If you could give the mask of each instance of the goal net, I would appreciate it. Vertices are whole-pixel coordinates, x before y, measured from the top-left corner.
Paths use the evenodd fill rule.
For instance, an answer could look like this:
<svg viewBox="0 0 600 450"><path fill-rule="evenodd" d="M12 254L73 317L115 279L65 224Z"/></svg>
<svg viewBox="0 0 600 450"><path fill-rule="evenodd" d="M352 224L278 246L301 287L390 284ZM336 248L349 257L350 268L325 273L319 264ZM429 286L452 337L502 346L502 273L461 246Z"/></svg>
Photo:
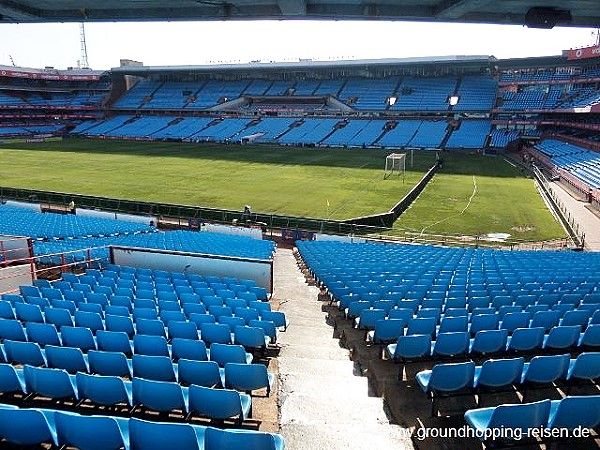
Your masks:
<svg viewBox="0 0 600 450"><path fill-rule="evenodd" d="M386 158L384 173L384 179L388 178L393 174L404 175L405 169L406 153L390 153Z"/></svg>

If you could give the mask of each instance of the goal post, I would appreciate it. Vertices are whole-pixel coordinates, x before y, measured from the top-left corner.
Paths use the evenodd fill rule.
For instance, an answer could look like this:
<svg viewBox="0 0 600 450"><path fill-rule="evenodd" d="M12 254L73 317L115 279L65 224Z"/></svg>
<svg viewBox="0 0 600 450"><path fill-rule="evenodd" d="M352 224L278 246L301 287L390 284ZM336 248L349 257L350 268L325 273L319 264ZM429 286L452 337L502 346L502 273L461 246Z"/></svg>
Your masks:
<svg viewBox="0 0 600 450"><path fill-rule="evenodd" d="M406 153L392 153L386 156L384 172L384 179L386 179L393 174L402 175L404 176L405 172L406 158Z"/></svg>

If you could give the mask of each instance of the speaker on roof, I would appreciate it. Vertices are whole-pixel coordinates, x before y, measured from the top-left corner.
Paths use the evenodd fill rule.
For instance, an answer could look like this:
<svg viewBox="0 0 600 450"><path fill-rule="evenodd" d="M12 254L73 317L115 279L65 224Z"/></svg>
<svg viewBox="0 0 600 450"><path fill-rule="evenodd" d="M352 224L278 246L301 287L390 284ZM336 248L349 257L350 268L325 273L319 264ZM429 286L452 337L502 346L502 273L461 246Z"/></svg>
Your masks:
<svg viewBox="0 0 600 450"><path fill-rule="evenodd" d="M569 10L562 10L551 7L531 7L526 13L524 23L527 27L532 28L552 29L557 23L566 24L571 23L572 17Z"/></svg>

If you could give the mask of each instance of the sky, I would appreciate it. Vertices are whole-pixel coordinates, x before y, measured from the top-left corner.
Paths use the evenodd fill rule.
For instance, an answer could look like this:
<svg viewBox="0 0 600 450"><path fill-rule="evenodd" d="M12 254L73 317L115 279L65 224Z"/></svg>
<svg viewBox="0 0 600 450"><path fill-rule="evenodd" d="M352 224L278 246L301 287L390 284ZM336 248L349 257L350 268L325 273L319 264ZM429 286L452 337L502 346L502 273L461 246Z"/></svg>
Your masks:
<svg viewBox="0 0 600 450"><path fill-rule="evenodd" d="M214 64L219 63L240 63L254 61L296 61L300 59L329 60L399 58L420 56L473 55L492 55L501 59L507 58L558 55L565 49L591 46L596 40L593 29L556 27L552 30L530 29L522 26L469 24L432 24L420 22L352 21L273 21L86 23L85 29L89 67L100 70L119 66L119 59L130 59L143 62L147 66ZM50 66L59 69L79 66L81 60L80 29L78 23L52 24L0 24L0 64L39 68Z"/></svg>

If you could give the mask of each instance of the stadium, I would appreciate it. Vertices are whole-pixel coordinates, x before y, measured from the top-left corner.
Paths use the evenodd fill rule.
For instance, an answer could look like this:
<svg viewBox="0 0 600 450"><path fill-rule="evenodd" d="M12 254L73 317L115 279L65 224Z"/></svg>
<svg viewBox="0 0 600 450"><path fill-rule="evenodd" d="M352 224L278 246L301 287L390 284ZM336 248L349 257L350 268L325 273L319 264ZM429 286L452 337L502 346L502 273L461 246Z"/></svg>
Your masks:
<svg viewBox="0 0 600 450"><path fill-rule="evenodd" d="M166 66L149 66L127 59L111 70L0 67L0 373L0 447L34 446L91 449L307 449L324 448L439 449L526 446L533 448L599 448L600 409L600 41L589 47L565 50L561 55L503 59L487 55ZM43 22L172 19L365 18L508 23L539 27L600 25L599 11L584 1L569 2L569 11L529 1L510 6L469 0L415 5L297 2L172 5L156 0L146 9L110 1L101 9L73 7L79 2L12 2L0 5L0 22Z"/></svg>

